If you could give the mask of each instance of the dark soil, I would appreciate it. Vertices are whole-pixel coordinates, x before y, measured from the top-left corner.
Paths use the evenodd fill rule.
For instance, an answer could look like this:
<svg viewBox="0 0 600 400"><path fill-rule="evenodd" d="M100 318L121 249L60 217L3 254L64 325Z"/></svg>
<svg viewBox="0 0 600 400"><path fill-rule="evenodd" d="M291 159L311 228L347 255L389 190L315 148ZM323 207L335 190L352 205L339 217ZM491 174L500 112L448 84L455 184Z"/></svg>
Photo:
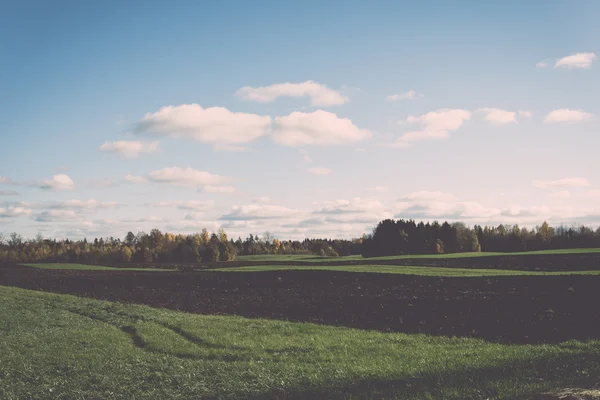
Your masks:
<svg viewBox="0 0 600 400"><path fill-rule="evenodd" d="M453 336L467 336L508 343L554 343L572 339L600 338L600 276L530 276L479 278L440 278L385 274L324 271L282 271L231 273L223 272L153 272L52 270L13 266L0 267L0 285L71 294L105 300L138 303L195 313L232 315L301 321L387 331Z"/></svg>

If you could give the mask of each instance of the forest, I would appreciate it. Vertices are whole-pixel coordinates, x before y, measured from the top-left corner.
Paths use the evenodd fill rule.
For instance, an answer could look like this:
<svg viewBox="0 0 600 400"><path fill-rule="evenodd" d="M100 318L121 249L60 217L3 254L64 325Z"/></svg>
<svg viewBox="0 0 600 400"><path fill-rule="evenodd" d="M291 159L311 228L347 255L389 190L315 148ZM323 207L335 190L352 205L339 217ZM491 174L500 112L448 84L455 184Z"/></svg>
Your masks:
<svg viewBox="0 0 600 400"><path fill-rule="evenodd" d="M368 257L410 254L436 254L466 252L515 252L539 250L600 247L600 228L594 230L586 226L568 227L562 226L552 227L546 221L534 228L521 227L517 225L479 226L470 227L461 222L427 223L410 220L397 220L387 219L378 223L372 233L351 239L323 239L285 240L274 237L269 231L260 236L251 234L246 238L229 239L223 228L212 234L205 229L198 233L187 235L167 233L154 229L149 232L127 233L123 239L112 237L76 240L61 240L45 238L39 235L32 239L25 239L17 233L12 233L7 237L0 235L0 263L30 262L126 263L171 262L197 262L232 261L239 255L284 254L310 254L326 257L357 255Z"/></svg>
<svg viewBox="0 0 600 400"><path fill-rule="evenodd" d="M566 227L564 226L552 227L547 222L530 229L516 225L481 226L476 224L471 228L460 222L439 224L438 222L428 223L417 223L413 220L397 220L387 219L379 223L371 235L364 238L361 248L361 254L365 257L398 255L407 254L436 254L466 252L516 252L540 250L600 247L600 227L595 230L585 226Z"/></svg>

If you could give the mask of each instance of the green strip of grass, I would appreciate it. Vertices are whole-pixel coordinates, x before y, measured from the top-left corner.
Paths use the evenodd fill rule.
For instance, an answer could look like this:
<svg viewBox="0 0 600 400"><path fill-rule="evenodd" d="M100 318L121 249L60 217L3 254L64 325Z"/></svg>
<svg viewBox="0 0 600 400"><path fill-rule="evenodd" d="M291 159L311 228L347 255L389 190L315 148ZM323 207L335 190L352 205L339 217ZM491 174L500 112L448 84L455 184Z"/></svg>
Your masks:
<svg viewBox="0 0 600 400"><path fill-rule="evenodd" d="M52 269L75 270L99 270L122 271L175 271L175 269L144 268L118 268L103 266L72 263L27 263L23 264L19 264L25 266L46 269Z"/></svg>
<svg viewBox="0 0 600 400"><path fill-rule="evenodd" d="M332 271L355 272L384 273L427 276L452 277L475 277L498 276L519 276L530 275L534 276L549 275L600 275L600 271L570 271L548 272L533 271L511 270L487 269L450 268L438 267L408 266L372 265L323 266L322 266L251 266L213 269L208 271L246 272L269 271L298 270L317 270Z"/></svg>
<svg viewBox="0 0 600 400"><path fill-rule="evenodd" d="M514 399L576 384L600 375L600 341L579 342L572 341L559 345L501 345L476 339L436 337L367 331L318 325L233 317L196 315L136 305L127 305L0 286L0 399L110 398L115 399L159 399L217 398L221 399L308 398L488 399Z"/></svg>
<svg viewBox="0 0 600 400"><path fill-rule="evenodd" d="M311 255L268 255L240 256L236 257L238 261L270 261L274 262L279 261L324 262L354 261L365 260L384 260L407 259L433 259L456 258L467 258L489 256L512 256L541 255L564 254L575 254L600 253L600 248L584 248L580 249L571 249L549 250L522 252L505 253L501 252L479 252L440 254L422 254L363 258L361 255L340 257L322 257Z"/></svg>
<svg viewBox="0 0 600 400"><path fill-rule="evenodd" d="M410 255L392 256L368 258L376 260L378 259L385 260L420 258L425 259L464 258L473 258L487 256L516 256L539 255L575 254L581 254L600 253L600 248L582 248L580 249L570 249L548 250L521 252L514 252L510 253L500 252L477 252L459 253L423 255ZM366 259L361 256L350 256L356 259Z"/></svg>

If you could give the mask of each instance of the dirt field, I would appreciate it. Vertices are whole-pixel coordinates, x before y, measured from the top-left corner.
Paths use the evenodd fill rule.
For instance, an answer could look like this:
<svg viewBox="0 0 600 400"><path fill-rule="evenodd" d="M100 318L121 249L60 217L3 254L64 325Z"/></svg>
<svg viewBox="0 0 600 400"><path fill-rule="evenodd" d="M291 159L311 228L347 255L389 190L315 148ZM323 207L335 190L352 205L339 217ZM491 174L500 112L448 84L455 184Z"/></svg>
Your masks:
<svg viewBox="0 0 600 400"><path fill-rule="evenodd" d="M586 339L600 336L600 276L556 276L469 278L436 278L399 275L318 271L285 271L236 273L218 272L166 272L159 274L151 272L50 270L11 266L0 267L0 285L72 294L106 300L139 303L197 313L235 315L310 322L379 330L440 335L472 336L507 343L554 343L570 339Z"/></svg>

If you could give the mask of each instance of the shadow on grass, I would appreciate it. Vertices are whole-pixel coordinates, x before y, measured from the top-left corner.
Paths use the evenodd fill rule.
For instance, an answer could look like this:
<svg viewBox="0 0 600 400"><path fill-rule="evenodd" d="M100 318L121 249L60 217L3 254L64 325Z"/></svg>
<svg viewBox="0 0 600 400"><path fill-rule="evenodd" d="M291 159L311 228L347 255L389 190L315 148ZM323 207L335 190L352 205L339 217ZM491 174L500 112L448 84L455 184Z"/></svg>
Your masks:
<svg viewBox="0 0 600 400"><path fill-rule="evenodd" d="M561 388L577 385L589 386L590 374L598 376L600 372L600 354L586 354L582 353L551 357L545 357L523 360L517 365L513 362L485 368L467 368L435 374L427 373L409 378L392 380L378 379L365 379L346 384L339 381L333 381L325 384L326 388L299 388L295 392L274 391L257 396L252 399L284 399L288 400L313 399L449 399L472 400L495 399L546 400L559 398L547 392L556 392Z"/></svg>

